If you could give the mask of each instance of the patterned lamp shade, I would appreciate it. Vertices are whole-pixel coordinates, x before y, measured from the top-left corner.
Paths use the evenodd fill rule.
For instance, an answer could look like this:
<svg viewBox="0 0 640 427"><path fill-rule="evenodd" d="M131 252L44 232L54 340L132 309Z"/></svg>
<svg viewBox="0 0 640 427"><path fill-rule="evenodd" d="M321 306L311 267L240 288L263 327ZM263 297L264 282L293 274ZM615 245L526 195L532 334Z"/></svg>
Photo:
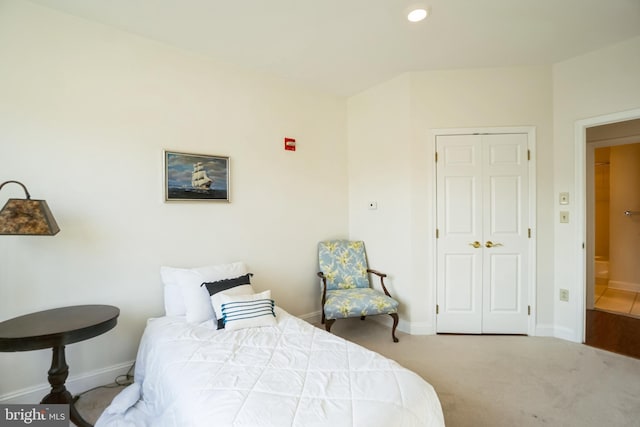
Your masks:
<svg viewBox="0 0 640 427"><path fill-rule="evenodd" d="M45 200L31 200L28 191L24 185L16 181L8 181L0 185L0 190L6 183L16 183L22 186L26 195L26 199L9 199L0 212L0 235L56 235L60 230Z"/></svg>

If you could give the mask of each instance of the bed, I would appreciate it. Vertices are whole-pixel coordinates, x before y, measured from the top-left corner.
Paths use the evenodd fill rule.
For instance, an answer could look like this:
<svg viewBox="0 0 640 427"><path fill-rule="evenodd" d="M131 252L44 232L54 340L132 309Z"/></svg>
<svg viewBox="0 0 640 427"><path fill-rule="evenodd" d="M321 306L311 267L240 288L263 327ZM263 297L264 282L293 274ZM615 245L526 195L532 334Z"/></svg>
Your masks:
<svg viewBox="0 0 640 427"><path fill-rule="evenodd" d="M141 340L136 361L134 384L124 389L98 419L95 427L164 426L180 427L213 426L324 426L328 427L353 426L419 426L432 427L444 425L442 410L434 389L418 375L393 361L314 326L273 305L270 324L218 329L216 317L200 322L189 321L186 316L172 315L149 319ZM259 300L256 294L248 298Z"/></svg>

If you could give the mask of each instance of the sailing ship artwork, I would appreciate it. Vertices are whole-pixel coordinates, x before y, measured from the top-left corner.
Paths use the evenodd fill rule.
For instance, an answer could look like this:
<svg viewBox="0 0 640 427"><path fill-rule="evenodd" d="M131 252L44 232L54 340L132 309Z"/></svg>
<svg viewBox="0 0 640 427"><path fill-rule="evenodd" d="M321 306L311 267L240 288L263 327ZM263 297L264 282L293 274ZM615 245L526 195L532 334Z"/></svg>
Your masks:
<svg viewBox="0 0 640 427"><path fill-rule="evenodd" d="M204 191L209 190L213 181L210 177L207 176L206 171L203 166L203 162L198 162L193 165L193 169L191 181L192 187L195 191Z"/></svg>
<svg viewBox="0 0 640 427"><path fill-rule="evenodd" d="M194 200L229 201L229 157L183 153L165 150L165 201Z"/></svg>

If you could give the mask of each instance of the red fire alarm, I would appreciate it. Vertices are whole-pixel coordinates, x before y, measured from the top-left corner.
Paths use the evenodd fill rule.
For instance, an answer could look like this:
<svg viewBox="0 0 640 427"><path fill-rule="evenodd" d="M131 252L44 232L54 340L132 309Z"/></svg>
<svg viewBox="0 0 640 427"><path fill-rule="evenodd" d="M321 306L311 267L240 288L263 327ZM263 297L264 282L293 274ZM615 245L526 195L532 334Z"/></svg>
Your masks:
<svg viewBox="0 0 640 427"><path fill-rule="evenodd" d="M285 150L291 151L295 151L296 149L296 140L293 138L289 138L285 137L284 140L284 146Z"/></svg>

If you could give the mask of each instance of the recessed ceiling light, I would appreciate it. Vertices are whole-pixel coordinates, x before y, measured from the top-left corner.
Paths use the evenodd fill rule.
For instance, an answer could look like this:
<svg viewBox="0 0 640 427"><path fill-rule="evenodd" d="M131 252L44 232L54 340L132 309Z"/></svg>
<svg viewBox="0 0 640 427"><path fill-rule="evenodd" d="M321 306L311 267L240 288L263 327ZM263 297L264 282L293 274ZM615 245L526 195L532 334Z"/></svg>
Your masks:
<svg viewBox="0 0 640 427"><path fill-rule="evenodd" d="M428 13L427 9L422 8L418 8L413 10L408 13L407 18L410 22L417 22L421 21L427 17Z"/></svg>

